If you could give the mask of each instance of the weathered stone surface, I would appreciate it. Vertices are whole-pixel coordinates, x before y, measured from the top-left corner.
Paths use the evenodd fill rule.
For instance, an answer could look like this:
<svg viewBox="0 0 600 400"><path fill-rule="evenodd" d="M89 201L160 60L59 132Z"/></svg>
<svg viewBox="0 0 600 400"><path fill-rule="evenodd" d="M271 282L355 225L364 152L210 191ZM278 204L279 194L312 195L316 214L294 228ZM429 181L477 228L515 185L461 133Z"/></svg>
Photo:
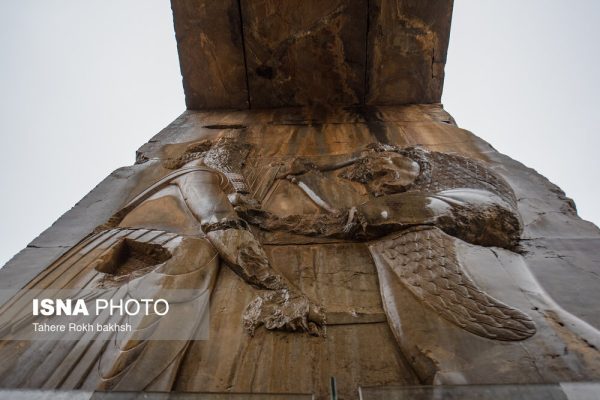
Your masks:
<svg viewBox="0 0 600 400"><path fill-rule="evenodd" d="M525 252L525 259L528 266L542 285L561 306L596 327L600 327L600 269L600 255L594 250L600 246L600 239L596 234L592 237L568 238L542 238L522 241Z"/></svg>
<svg viewBox="0 0 600 400"><path fill-rule="evenodd" d="M181 368L181 376L173 391L212 391L292 393L316 393L318 398L326 399L330 389L330 376L336 376L339 393L346 398L357 398L356 385L373 386L396 384L406 385L416 383L415 378L395 346L392 335L386 322L333 325L327 328L327 337L317 338L306 335L290 335L283 332L270 332L263 329L257 331L253 337L249 337L244 331L239 319L231 316L241 315L247 302L253 298L253 291L229 270L224 269L219 277L211 304L211 340L193 342ZM305 276L300 287L308 293L324 284ZM302 264L289 266L277 263L276 267L287 273L296 274L305 273L304 268L297 270ZM360 304L361 291L347 292L354 304ZM354 264L349 271L362 267ZM295 368L281 368L285 365L293 365ZM314 260L321 266L321 260ZM366 339L377 337L376 341ZM377 290L371 286L369 290Z"/></svg>
<svg viewBox="0 0 600 400"><path fill-rule="evenodd" d="M191 109L248 108L248 97L244 59L240 13L237 0L208 1L200 0L171 0L179 56L187 107Z"/></svg>
<svg viewBox="0 0 600 400"><path fill-rule="evenodd" d="M366 57L365 51L367 0L339 0L327 1L317 0L269 1L243 0L242 5L246 57L251 106L257 108L304 105L317 102L323 105L353 105L362 103L364 96L365 63Z"/></svg>
<svg viewBox="0 0 600 400"><path fill-rule="evenodd" d="M441 98L453 0L291 0L286 2L254 0L213 2L206 0L172 0L179 53L188 109L243 108L267 108L318 104L324 107L362 105L393 105L413 103L438 103Z"/></svg>
<svg viewBox="0 0 600 400"><path fill-rule="evenodd" d="M57 259L71 247L67 246L59 246L44 248L33 247L30 245L18 253L2 267L1 272L0 289L5 290L14 290L15 292L23 287L34 278L50 264ZM0 303L4 303L10 296L8 291L0 299Z"/></svg>
<svg viewBox="0 0 600 400"><path fill-rule="evenodd" d="M376 105L439 102L441 98L452 11L453 1L424 0L374 0L369 2L369 32L368 36L367 91L366 103Z"/></svg>

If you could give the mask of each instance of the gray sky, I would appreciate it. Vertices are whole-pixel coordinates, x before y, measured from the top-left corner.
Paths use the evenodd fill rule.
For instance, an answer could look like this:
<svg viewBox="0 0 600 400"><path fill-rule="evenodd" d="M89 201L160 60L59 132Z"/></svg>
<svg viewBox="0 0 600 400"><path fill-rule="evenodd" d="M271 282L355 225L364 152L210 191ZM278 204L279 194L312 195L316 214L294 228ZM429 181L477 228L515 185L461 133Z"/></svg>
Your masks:
<svg viewBox="0 0 600 400"><path fill-rule="evenodd" d="M0 159L2 196L0 200L0 266L72 206L115 168L133 163L135 150L182 112L184 104L169 2L164 0L0 0L0 131L4 152ZM592 182L600 182L599 136L594 115L599 108L598 41L600 37L600 2L596 0L455 0L455 5L443 101L460 126L478 134L499 150L534 168L560 186L577 202L581 217L600 223L600 189Z"/></svg>

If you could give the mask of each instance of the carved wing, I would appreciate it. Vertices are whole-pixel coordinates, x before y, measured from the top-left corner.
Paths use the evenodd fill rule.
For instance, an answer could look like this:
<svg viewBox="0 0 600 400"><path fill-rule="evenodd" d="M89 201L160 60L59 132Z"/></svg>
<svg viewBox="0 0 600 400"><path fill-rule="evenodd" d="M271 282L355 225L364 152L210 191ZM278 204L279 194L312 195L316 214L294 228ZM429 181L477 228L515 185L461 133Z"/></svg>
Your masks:
<svg viewBox="0 0 600 400"><path fill-rule="evenodd" d="M434 227L417 227L404 232L398 236L382 240L370 245L371 251L376 253L379 262L385 262L408 290L419 300L445 319L474 334L491 339L510 341L523 340L533 335L536 331L535 325L528 315L493 298L482 291L464 270L455 252L455 239Z"/></svg>

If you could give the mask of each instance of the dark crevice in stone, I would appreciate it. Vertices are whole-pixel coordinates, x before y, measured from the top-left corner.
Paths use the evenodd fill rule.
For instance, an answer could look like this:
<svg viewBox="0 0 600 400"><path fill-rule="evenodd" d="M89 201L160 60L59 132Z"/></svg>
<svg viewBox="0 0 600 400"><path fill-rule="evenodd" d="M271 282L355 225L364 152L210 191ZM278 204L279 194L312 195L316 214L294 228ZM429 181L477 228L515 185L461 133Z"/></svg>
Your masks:
<svg viewBox="0 0 600 400"><path fill-rule="evenodd" d="M244 62L245 80L247 96L248 109L251 109L251 95L250 90L248 70L248 66L246 52L246 48L244 32L244 24L242 8L241 0L237 0L240 20L240 29L242 49L243 58Z"/></svg>
<svg viewBox="0 0 600 400"><path fill-rule="evenodd" d="M245 125L237 124L215 124L213 125L207 125L203 126L203 128L210 129L222 130L227 129L245 129L246 127Z"/></svg>
<svg viewBox="0 0 600 400"><path fill-rule="evenodd" d="M265 79L272 80L274 76L274 71L272 67L264 65L260 65L262 66L257 67L255 71L257 75Z"/></svg>
<svg viewBox="0 0 600 400"><path fill-rule="evenodd" d="M369 88L368 81L369 83L369 42L370 20L370 1L372 0L367 0L366 5L367 5L366 20L365 48L365 52L364 75L364 79L363 86L364 84L363 96L363 100L362 102L364 106L367 101L368 92Z"/></svg>
<svg viewBox="0 0 600 400"><path fill-rule="evenodd" d="M44 246L30 244L26 246L26 248L37 249L50 249L54 248L59 249L68 249L72 247L73 246L64 245Z"/></svg>

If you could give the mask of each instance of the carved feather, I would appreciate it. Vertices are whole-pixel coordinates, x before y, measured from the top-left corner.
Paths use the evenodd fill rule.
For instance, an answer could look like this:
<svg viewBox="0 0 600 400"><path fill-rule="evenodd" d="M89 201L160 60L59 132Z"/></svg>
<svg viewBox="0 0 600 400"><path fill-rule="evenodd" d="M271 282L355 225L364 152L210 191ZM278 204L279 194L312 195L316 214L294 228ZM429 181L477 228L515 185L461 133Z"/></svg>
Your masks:
<svg viewBox="0 0 600 400"><path fill-rule="evenodd" d="M491 339L509 341L523 340L533 335L536 331L535 325L529 316L519 310L504 304L483 292L468 275L455 254L455 239L437 228L428 226L410 229L395 237L382 240L370 246L389 266L404 285L415 297L445 319L458 326L474 334Z"/></svg>

